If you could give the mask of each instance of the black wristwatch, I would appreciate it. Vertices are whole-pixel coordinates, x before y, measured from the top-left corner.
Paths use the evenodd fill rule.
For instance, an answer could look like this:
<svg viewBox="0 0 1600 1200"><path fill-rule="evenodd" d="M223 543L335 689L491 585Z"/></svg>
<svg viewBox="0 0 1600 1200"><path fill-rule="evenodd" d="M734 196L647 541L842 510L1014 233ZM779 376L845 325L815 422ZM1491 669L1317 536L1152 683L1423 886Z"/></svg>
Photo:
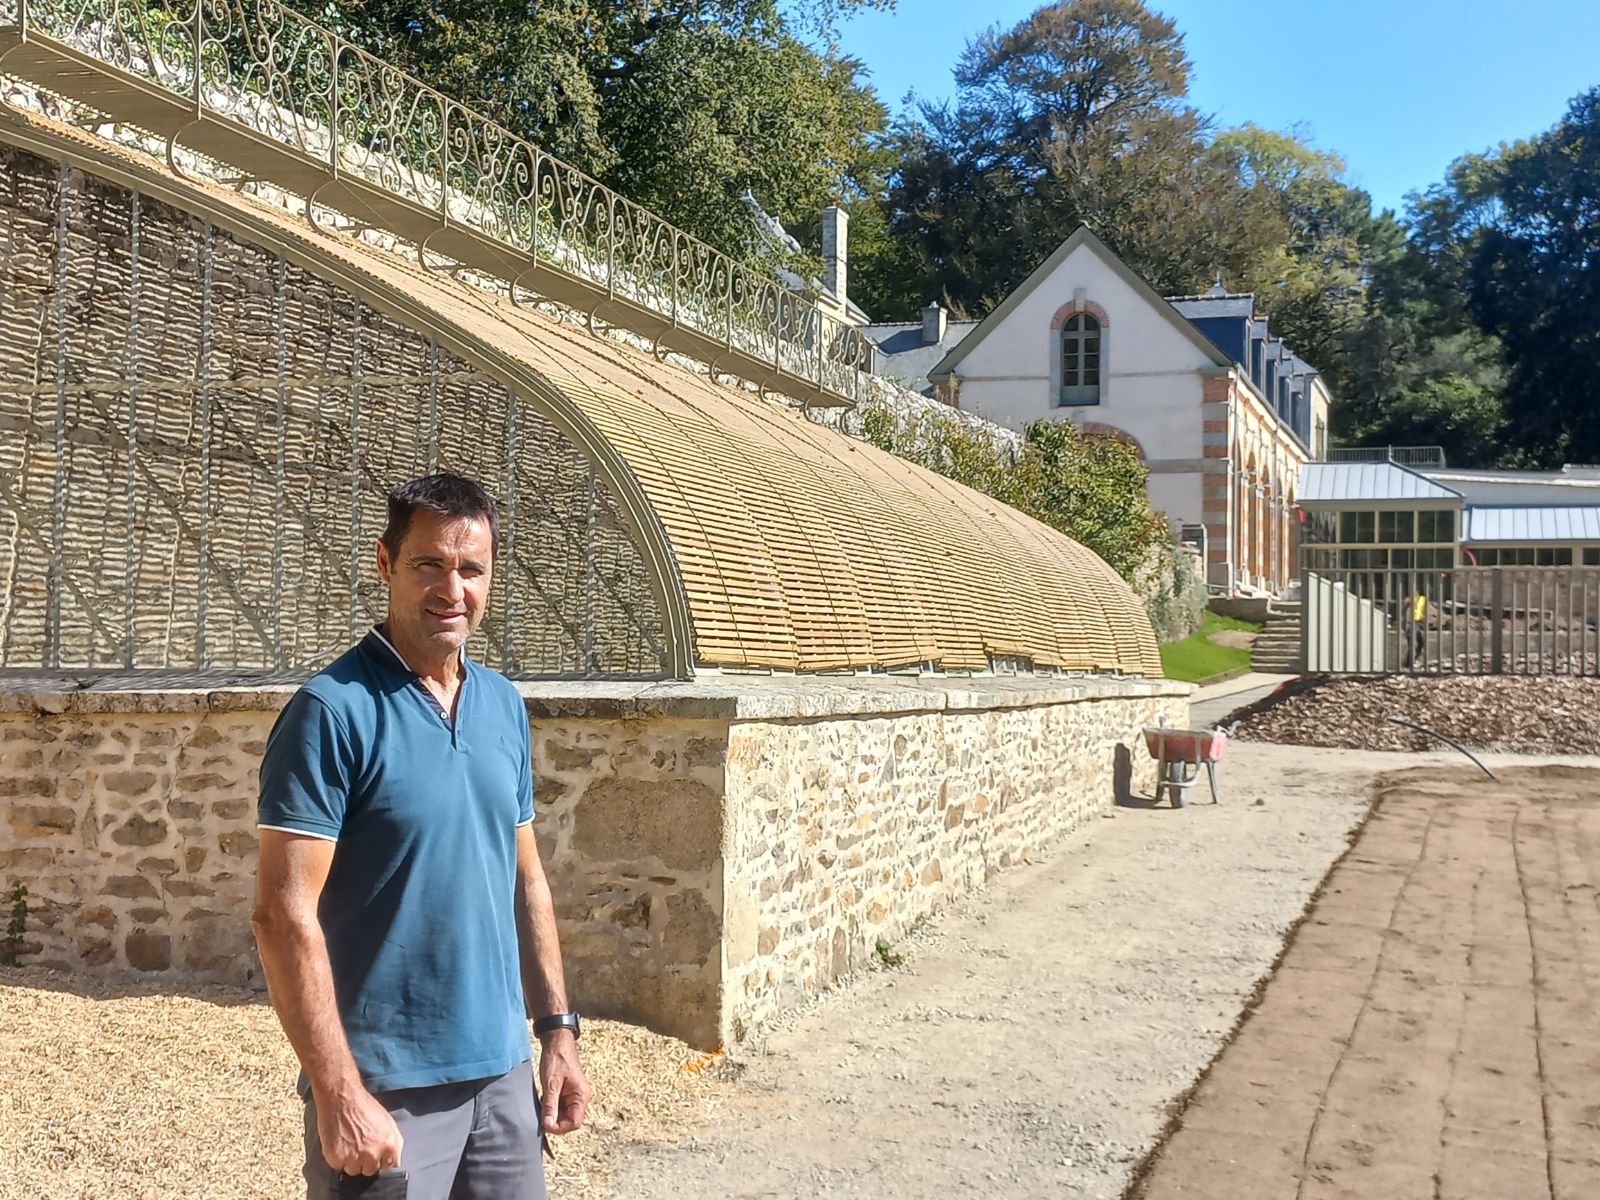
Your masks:
<svg viewBox="0 0 1600 1200"><path fill-rule="evenodd" d="M572 1032L575 1040L581 1037L581 1020L578 1012L563 1012L549 1015L538 1019L534 1022L535 1033L541 1037L561 1029L567 1029Z"/></svg>

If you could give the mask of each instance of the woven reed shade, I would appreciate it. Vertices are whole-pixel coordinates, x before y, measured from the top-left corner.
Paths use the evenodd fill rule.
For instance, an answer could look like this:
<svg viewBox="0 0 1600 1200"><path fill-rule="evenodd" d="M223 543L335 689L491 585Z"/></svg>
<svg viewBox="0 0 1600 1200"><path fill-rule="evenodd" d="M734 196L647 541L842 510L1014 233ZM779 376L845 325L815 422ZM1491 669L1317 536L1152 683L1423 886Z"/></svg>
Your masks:
<svg viewBox="0 0 1600 1200"><path fill-rule="evenodd" d="M985 669L993 656L1030 659L1038 666L1160 675L1155 638L1141 602L1107 564L1070 538L989 498L813 422L791 409L551 318L407 257L320 231L297 215L212 184L179 178L161 165L54 122L28 119L87 170L115 163L182 207L185 199L243 239L267 237L308 271L333 270L373 306L403 322L425 312L434 336L446 337L465 360L507 378L507 363L535 376L597 429L640 488L667 541L692 630L694 663L807 671L935 663L946 669Z"/></svg>

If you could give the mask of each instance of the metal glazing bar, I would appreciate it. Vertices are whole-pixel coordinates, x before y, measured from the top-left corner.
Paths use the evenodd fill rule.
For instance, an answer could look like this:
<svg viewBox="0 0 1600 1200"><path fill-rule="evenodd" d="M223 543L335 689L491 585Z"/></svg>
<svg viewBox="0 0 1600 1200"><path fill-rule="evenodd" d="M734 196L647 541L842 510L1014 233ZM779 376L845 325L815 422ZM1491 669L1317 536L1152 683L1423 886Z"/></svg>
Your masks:
<svg viewBox="0 0 1600 1200"><path fill-rule="evenodd" d="M594 465L587 463L584 539L584 620L583 671L585 675L597 674L595 651L596 619L596 565L594 540L597 511L597 479Z"/></svg>
<svg viewBox="0 0 1600 1200"><path fill-rule="evenodd" d="M135 189L131 195L130 226L129 307L126 357L128 404L126 434L124 562L124 667L131 670L135 665L135 619L137 583L135 530L137 522L138 419L141 287L141 196Z"/></svg>
<svg viewBox="0 0 1600 1200"><path fill-rule="evenodd" d="M361 485L362 432L361 428L362 304L358 299L354 304L351 394L351 470L352 490L351 549L349 582L350 594L350 631L352 638L360 637L360 598L359 593L362 540Z"/></svg>
<svg viewBox="0 0 1600 1200"><path fill-rule="evenodd" d="M518 427L518 396L507 389L507 416L505 434L506 473L504 485L504 523L503 546L497 551L508 563L513 562L517 551L516 542ZM515 671L513 632L516 617L515 604L516 571L508 570L504 572L505 592L503 599L501 669L505 671Z"/></svg>
<svg viewBox="0 0 1600 1200"><path fill-rule="evenodd" d="M55 669L61 665L62 617L62 592L65 585L64 547L68 481L65 460L66 449L67 305L69 254L67 231L71 201L71 179L69 167L64 162L59 165L58 178L55 279L56 369L57 392L54 405L53 434L54 473L51 500L51 548L50 581L46 622L46 665Z"/></svg>
<svg viewBox="0 0 1600 1200"><path fill-rule="evenodd" d="M431 474L437 472L439 421L438 394L440 373L439 368L439 352L437 344L429 341L429 382L427 423L427 472Z"/></svg>
<svg viewBox="0 0 1600 1200"><path fill-rule="evenodd" d="M210 371L214 319L213 274L214 228L209 220L204 225L201 253L201 279L202 301L198 373L201 384L199 420L201 445L200 470L200 510L195 525L198 537L198 575L196 621L195 666L202 669L207 665L207 627L210 554L212 449Z"/></svg>
<svg viewBox="0 0 1600 1200"><path fill-rule="evenodd" d="M274 462L274 548L272 577L272 652L274 670L285 668L283 604L284 600L285 508L287 429L286 361L287 355L286 280L286 261L281 254L276 257L274 285L274 319L276 371L275 406L276 432Z"/></svg>

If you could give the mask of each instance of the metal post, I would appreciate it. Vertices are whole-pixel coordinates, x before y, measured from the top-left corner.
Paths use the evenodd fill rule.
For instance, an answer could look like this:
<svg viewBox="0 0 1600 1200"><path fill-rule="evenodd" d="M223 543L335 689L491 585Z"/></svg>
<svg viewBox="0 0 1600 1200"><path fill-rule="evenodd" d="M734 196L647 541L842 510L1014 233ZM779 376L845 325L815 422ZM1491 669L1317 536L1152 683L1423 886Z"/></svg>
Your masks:
<svg viewBox="0 0 1600 1200"><path fill-rule="evenodd" d="M595 603L596 591L596 561L594 539L597 510L597 476L592 462L588 466L584 547L584 584L585 640L582 649L584 675L593 675L597 673L595 657L595 633L597 616Z"/></svg>
<svg viewBox="0 0 1600 1200"><path fill-rule="evenodd" d="M437 471L438 453L438 398L439 378L438 345L430 340L429 347L429 385L427 447L427 473L431 474Z"/></svg>
<svg viewBox="0 0 1600 1200"><path fill-rule="evenodd" d="M1308 672L1312 669L1310 652L1312 613L1309 570L1302 564L1300 571L1301 623L1300 637L1301 645L1300 661L1303 670Z"/></svg>
<svg viewBox="0 0 1600 1200"><path fill-rule="evenodd" d="M204 226L202 245L202 291L201 336L199 352L201 462L200 467L200 509L196 526L198 546L195 665L198 670L207 665L207 634L211 497L211 415L210 360L213 334L214 300L212 292L214 227L208 220Z"/></svg>
<svg viewBox="0 0 1600 1200"><path fill-rule="evenodd" d="M816 381L819 389L823 386L825 377L824 356L824 351L826 336L826 323L827 319L819 307L814 310L817 347L816 348Z"/></svg>
<svg viewBox="0 0 1600 1200"><path fill-rule="evenodd" d="M533 156L533 167L531 183L532 203L532 230L530 240L529 254L532 261L537 265L538 257L540 208L539 203L542 152L535 146Z"/></svg>
<svg viewBox="0 0 1600 1200"><path fill-rule="evenodd" d="M339 62L343 39L330 34L330 133L329 160L330 174L337 179L339 171L340 156L339 149L339 138L341 110L341 97L339 73ZM206 0L196 0L197 4L203 5Z"/></svg>
<svg viewBox="0 0 1600 1200"><path fill-rule="evenodd" d="M1600 572L1584 571L1581 576L1582 584L1582 606L1583 618L1580 630L1580 643L1582 655L1582 674L1586 675L1590 674L1589 665L1588 650L1590 615L1590 601L1591 581L1600 582ZM1596 673L1600 673L1600 630L1597 630Z"/></svg>
<svg viewBox="0 0 1600 1200"><path fill-rule="evenodd" d="M285 666L283 615L284 588L286 460L286 261L281 254L277 257L275 276L275 305L276 383L275 394L276 440L274 463L274 553L272 583L273 593L273 667L281 672Z"/></svg>
<svg viewBox="0 0 1600 1200"><path fill-rule="evenodd" d="M45 665L56 669L61 665L62 615L62 594L65 584L64 550L68 479L65 467L66 388L67 374L66 297L69 286L69 253L67 232L71 197L70 168L63 161L58 170L55 319L56 327L56 400L54 408L53 435L54 472L51 499L51 556L46 627Z"/></svg>
<svg viewBox="0 0 1600 1200"><path fill-rule="evenodd" d="M615 282L614 278L615 266L616 195L607 188L606 193L608 217L606 234L607 238L607 290L608 298L615 298Z"/></svg>
<svg viewBox="0 0 1600 1200"><path fill-rule="evenodd" d="M353 331L354 341L352 361L351 408L352 550L350 568L350 631L352 638L360 636L360 611L359 588L362 541L361 482L361 364L362 303L357 299L354 310Z"/></svg>
<svg viewBox="0 0 1600 1200"><path fill-rule="evenodd" d="M518 396L506 388L507 411L506 430L506 472L503 507L505 530L503 545L497 552L503 556L506 563L502 621L501 669L508 672L515 669L513 635L515 619L515 579L517 480L518 429L517 420Z"/></svg>
<svg viewBox="0 0 1600 1200"><path fill-rule="evenodd" d="M1504 600L1504 580L1501 567L1491 568L1490 625L1490 673L1498 675L1504 673L1503 631L1501 622Z"/></svg>
<svg viewBox="0 0 1600 1200"><path fill-rule="evenodd" d="M202 58L204 39L204 12L206 0L195 0L195 16L193 26L194 107L195 119L200 119L203 114L203 81Z"/></svg>
<svg viewBox="0 0 1600 1200"><path fill-rule="evenodd" d="M128 346L127 353L128 389L128 408L126 441L124 575L124 667L131 670L135 665L135 620L137 581L135 562L135 529L137 521L138 407L139 355L139 319L141 299L140 238L141 201L139 191L134 190L131 197Z"/></svg>

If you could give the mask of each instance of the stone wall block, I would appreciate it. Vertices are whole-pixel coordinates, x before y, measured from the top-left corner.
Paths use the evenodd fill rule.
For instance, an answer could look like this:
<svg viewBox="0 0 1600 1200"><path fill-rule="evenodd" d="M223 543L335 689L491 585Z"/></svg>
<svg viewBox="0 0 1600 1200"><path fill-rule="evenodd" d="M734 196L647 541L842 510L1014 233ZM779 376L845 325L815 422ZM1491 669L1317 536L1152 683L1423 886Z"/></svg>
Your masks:
<svg viewBox="0 0 1600 1200"><path fill-rule="evenodd" d="M168 934L145 928L138 928L129 933L124 942L124 955L128 965L138 971L152 972L168 970L172 966L171 938Z"/></svg>
<svg viewBox="0 0 1600 1200"><path fill-rule="evenodd" d="M538 837L557 905L573 1001L591 1012L640 1021L704 1047L750 1035L778 1012L869 961L878 936L893 941L934 908L1094 817L1109 804L1117 744L1134 749L1135 788L1148 794L1155 781L1137 731L1164 713L1172 725L1184 724L1186 700L1116 693L1105 698L996 708L935 706L903 713L724 720L563 716L533 721ZM256 770L267 732L287 691L250 694L40 697L0 706L0 886L21 877L37 900L30 921L30 962L260 982L248 921L254 891Z"/></svg>

